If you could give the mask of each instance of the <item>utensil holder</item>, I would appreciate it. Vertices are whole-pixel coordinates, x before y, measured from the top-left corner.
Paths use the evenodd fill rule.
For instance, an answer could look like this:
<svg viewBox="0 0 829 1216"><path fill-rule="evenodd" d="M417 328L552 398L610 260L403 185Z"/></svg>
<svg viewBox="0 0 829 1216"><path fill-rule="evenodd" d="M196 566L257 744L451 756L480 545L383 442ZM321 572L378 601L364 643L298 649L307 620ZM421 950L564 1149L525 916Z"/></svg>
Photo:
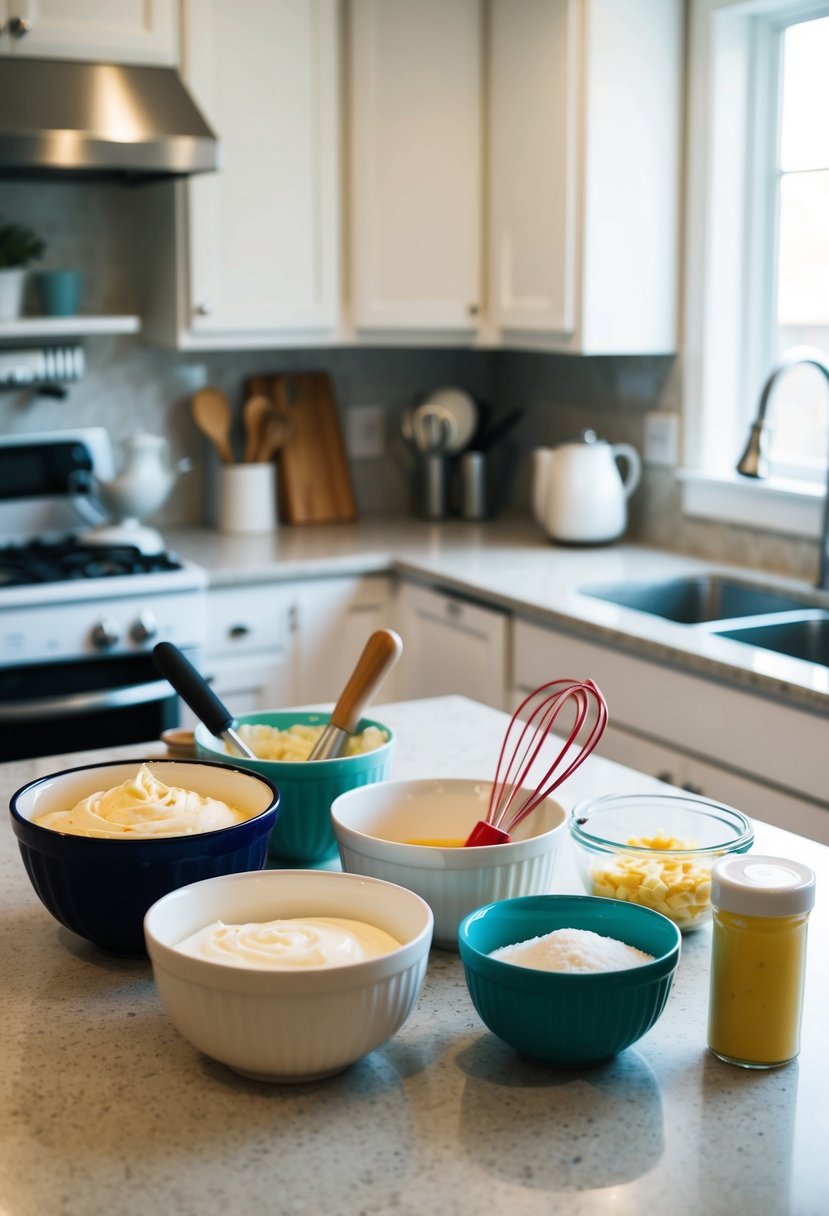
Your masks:
<svg viewBox="0 0 829 1216"><path fill-rule="evenodd" d="M217 525L220 532L230 534L267 534L275 531L277 524L276 491L276 471L274 463L260 463L224 464L219 467Z"/></svg>
<svg viewBox="0 0 829 1216"><path fill-rule="evenodd" d="M462 518L469 521L484 520L491 514L491 495L489 489L489 461L485 451L466 451L460 458L460 513Z"/></svg>

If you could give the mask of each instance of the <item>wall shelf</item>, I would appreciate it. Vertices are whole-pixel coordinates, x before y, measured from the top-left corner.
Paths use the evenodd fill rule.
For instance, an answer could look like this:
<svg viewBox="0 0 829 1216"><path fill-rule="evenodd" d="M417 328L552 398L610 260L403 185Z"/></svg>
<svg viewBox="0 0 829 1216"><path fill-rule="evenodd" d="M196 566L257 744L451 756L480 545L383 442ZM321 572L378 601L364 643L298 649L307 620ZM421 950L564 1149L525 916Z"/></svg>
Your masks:
<svg viewBox="0 0 829 1216"><path fill-rule="evenodd" d="M137 333L140 329L140 317L132 315L116 315L92 316L79 315L67 317L23 317L10 321L0 321L0 341L18 341L28 339L61 339L97 335L108 335Z"/></svg>

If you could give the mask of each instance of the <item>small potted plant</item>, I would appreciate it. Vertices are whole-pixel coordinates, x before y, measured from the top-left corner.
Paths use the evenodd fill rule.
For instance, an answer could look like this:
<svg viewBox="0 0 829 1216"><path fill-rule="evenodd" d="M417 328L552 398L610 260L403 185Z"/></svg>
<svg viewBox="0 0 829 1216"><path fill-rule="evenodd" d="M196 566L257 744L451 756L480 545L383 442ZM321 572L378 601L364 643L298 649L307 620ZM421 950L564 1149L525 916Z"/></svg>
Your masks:
<svg viewBox="0 0 829 1216"><path fill-rule="evenodd" d="M28 266L43 255L45 243L33 230L23 225L0 221L0 321L14 319L20 315L22 308L23 293Z"/></svg>

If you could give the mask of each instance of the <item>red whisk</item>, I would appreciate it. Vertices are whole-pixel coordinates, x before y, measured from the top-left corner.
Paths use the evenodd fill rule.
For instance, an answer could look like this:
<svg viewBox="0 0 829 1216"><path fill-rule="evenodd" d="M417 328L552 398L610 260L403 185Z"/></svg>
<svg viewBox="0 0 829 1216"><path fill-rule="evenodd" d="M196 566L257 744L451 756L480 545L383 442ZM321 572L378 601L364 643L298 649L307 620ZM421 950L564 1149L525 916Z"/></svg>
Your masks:
<svg viewBox="0 0 829 1216"><path fill-rule="evenodd" d="M599 742L607 723L608 713L604 696L591 679L581 681L562 678L542 685L527 696L512 716L501 747L490 797L487 818L477 823L465 844L471 846L507 843L514 828L521 822L579 767ZM572 727L562 742L560 750L539 781L531 783L532 770L560 714L570 704L574 712ZM568 760L568 753L574 746L575 754Z"/></svg>

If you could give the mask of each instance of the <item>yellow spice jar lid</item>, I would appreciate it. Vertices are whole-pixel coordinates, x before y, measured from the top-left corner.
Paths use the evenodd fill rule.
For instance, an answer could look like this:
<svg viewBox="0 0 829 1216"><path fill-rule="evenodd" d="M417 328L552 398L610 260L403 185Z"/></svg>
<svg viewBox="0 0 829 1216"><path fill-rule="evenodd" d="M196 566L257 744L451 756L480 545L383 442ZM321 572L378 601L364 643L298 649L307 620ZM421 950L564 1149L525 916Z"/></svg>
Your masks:
<svg viewBox="0 0 829 1216"><path fill-rule="evenodd" d="M815 874L810 868L799 862L771 856L752 854L734 854L717 859L711 869L711 903L715 908L743 915L771 917L795 915L810 912L815 903Z"/></svg>

